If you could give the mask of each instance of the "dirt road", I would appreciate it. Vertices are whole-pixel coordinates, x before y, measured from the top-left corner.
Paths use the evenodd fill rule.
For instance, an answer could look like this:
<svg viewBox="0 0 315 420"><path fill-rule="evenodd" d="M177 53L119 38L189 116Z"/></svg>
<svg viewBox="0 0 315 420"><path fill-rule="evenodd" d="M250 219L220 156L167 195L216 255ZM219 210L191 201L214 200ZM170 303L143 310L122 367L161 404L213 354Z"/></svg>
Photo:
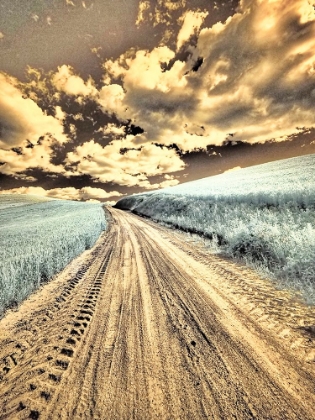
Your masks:
<svg viewBox="0 0 315 420"><path fill-rule="evenodd" d="M284 292L278 291L245 268L212 256L199 245L189 243L182 235L127 213L112 209L113 220L108 233L101 238L93 249L74 262L59 276L25 301L18 310L10 312L0 323L0 419L99 419L103 420L156 419L315 419L315 343L314 339L315 311L303 305Z"/></svg>

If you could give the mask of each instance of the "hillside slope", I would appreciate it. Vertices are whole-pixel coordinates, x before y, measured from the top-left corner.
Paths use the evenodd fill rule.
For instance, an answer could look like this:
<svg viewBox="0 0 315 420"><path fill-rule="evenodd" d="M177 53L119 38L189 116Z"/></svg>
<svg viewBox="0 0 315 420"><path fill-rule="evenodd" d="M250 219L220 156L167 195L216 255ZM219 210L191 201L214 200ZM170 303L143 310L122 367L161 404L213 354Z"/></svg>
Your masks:
<svg viewBox="0 0 315 420"><path fill-rule="evenodd" d="M203 236L209 239L211 247L223 255L243 260L269 277L275 278L280 284L300 290L309 302L315 302L315 154L293 158L247 168L161 190L125 197L116 204L117 208L128 210L174 227Z"/></svg>

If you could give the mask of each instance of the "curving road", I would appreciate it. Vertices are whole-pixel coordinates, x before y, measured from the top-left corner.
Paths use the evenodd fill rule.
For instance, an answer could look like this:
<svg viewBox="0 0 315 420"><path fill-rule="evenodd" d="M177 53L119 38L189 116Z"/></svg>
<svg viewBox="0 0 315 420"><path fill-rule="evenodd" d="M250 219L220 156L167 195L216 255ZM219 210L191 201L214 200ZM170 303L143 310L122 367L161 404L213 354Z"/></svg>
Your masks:
<svg viewBox="0 0 315 420"><path fill-rule="evenodd" d="M101 238L88 257L62 279L53 281L36 294L18 312L9 314L0 323L0 419L98 419L102 420L195 419L297 419L302 420L315 419L315 379L314 362L299 358L297 352L278 337L271 325L267 326L249 314L235 296L250 274L232 263L211 256L183 239L181 235L131 214L111 209L112 219L108 233ZM297 343L312 350L314 342L312 334L292 328Z"/></svg>

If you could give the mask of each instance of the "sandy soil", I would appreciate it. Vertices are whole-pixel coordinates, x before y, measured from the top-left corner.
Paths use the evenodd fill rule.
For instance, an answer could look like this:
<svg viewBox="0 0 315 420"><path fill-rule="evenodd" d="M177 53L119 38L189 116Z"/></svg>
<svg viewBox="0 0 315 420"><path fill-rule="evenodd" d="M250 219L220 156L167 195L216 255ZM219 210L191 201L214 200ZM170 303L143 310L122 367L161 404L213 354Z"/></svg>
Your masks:
<svg viewBox="0 0 315 420"><path fill-rule="evenodd" d="M115 420L144 419L315 419L315 309L306 306L287 292L276 290L271 283L260 279L248 269L210 255L200 244L189 243L184 235L167 229L133 215L113 209L109 232L101 237L95 247L71 263L64 272L24 302L17 311L9 311L0 323L0 419L111 419Z"/></svg>

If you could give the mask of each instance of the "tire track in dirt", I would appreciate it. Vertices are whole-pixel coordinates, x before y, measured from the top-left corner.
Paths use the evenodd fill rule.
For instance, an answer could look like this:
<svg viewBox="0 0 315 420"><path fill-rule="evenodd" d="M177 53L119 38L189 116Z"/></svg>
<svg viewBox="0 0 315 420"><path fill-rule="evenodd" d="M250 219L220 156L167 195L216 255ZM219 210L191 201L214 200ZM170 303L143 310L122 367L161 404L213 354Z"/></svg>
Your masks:
<svg viewBox="0 0 315 420"><path fill-rule="evenodd" d="M70 277L51 287L52 295L35 294L33 300L34 308L29 312L20 310L10 318L11 336L2 337L1 325L6 321L0 321L0 419L88 419L92 420L167 419L315 419L312 409L314 405L315 370L283 346L271 330L261 325L242 308L237 305L224 287L246 280L247 274L190 246L172 232L132 215L112 209L113 220L107 233L92 251L90 258Z"/></svg>
<svg viewBox="0 0 315 420"><path fill-rule="evenodd" d="M27 320L23 319L16 323L16 329L12 333L13 340L5 340L1 345L0 368L2 372L0 385L2 406L1 419L45 418L47 416L46 409L61 383L75 353L88 328L94 312L103 276L110 258L112 241L106 243L103 249L96 249L94 258L78 270L74 277L61 287L56 296L51 299L46 308L33 312ZM8 358L16 357L14 365L6 369ZM3 353L8 355L2 357Z"/></svg>
<svg viewBox="0 0 315 420"><path fill-rule="evenodd" d="M178 340L183 343L186 370L191 372L195 383L200 389L200 394L204 394L203 399L203 416L218 418L255 418L258 412L262 418L299 418L302 413L302 407L296 415L292 415L291 397L275 383L267 371L261 368L240 342L229 335L220 324L220 311L212 310L216 305L204 296L189 276L185 275L174 266L155 255L153 244L147 243L148 250L146 254L150 256L147 265L153 268L152 277L159 284L158 289L174 332L178 336ZM206 314L200 313L200 308L205 308ZM176 283L169 283L170 278L176 279ZM211 364L204 363L211 360ZM270 402L266 408L266 401Z"/></svg>

